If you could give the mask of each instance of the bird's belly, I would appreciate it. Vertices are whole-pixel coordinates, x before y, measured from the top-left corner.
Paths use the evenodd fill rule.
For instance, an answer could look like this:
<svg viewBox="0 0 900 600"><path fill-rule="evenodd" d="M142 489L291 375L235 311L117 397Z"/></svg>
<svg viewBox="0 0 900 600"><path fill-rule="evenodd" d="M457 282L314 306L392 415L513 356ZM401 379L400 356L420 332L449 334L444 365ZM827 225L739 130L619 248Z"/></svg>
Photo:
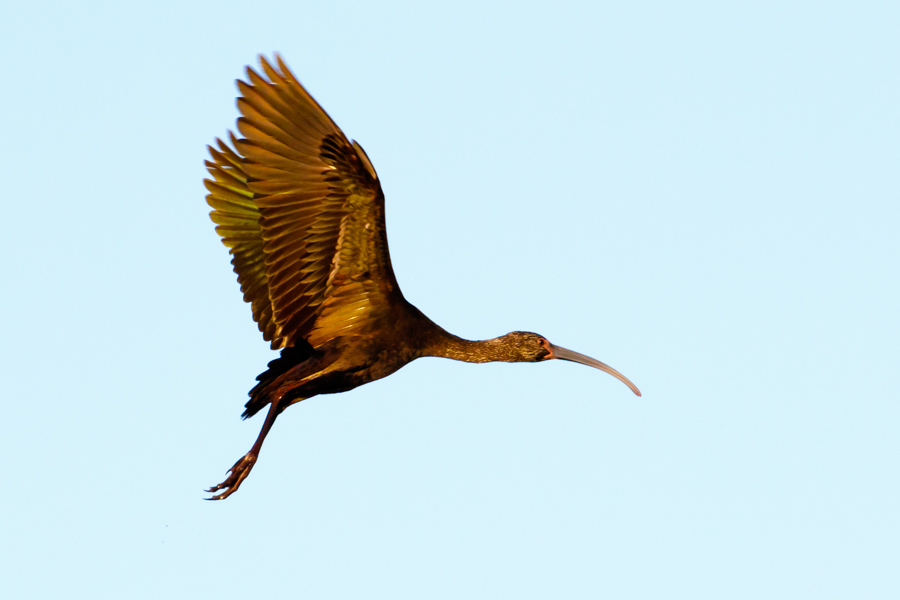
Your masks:
<svg viewBox="0 0 900 600"><path fill-rule="evenodd" d="M379 348L363 343L357 344L345 344L340 347L324 349L325 361L329 365L303 386L303 395L338 393L348 391L359 386L392 374L407 364L414 358L407 353L389 348ZM334 360L329 360L329 355L333 356Z"/></svg>

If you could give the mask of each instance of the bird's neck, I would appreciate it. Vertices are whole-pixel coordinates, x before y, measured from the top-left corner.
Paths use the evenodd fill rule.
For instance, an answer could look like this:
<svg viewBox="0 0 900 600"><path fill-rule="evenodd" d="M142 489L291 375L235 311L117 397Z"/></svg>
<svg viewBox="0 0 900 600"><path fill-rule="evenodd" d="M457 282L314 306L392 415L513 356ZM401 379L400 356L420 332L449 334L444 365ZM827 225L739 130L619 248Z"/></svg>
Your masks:
<svg viewBox="0 0 900 600"><path fill-rule="evenodd" d="M506 342L503 337L494 338L488 340L476 341L464 339L449 333L439 327L439 332L425 350L424 356L442 357L472 363L482 363L498 361L511 362L515 361Z"/></svg>

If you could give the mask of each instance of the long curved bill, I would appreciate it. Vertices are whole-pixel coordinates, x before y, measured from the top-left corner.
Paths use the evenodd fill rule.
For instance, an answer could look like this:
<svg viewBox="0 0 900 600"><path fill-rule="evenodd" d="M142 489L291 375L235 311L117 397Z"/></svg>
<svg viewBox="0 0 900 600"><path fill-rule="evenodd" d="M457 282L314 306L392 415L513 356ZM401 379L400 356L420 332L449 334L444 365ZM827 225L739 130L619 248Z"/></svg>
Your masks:
<svg viewBox="0 0 900 600"><path fill-rule="evenodd" d="M565 360L582 364L596 368L609 374L616 378L628 386L637 396L641 396L639 389L623 375L611 367L600 361L579 353L548 343L550 354L547 358Z"/></svg>

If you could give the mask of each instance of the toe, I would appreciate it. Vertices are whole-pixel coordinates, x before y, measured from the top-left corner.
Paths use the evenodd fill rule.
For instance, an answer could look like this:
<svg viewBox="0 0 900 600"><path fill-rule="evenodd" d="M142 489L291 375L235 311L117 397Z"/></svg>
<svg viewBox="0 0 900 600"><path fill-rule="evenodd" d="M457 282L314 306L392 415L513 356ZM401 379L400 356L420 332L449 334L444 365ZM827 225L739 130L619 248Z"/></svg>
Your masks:
<svg viewBox="0 0 900 600"><path fill-rule="evenodd" d="M236 462L232 468L228 470L228 475L223 482L206 490L207 493L214 493L224 489L224 492L205 499L210 500L218 500L225 499L237 490L243 481L249 474L256 460L256 456L248 454Z"/></svg>

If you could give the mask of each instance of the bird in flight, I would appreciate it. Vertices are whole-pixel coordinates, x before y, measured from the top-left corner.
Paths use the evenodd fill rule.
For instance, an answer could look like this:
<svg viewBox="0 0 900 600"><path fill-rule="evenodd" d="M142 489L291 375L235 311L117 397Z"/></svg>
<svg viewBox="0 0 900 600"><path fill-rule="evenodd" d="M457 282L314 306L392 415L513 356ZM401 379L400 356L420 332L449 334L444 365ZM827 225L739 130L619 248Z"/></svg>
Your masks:
<svg viewBox="0 0 900 600"><path fill-rule="evenodd" d="M242 417L249 418L267 406L269 410L257 439L250 451L233 465L223 482L208 489L210 500L222 500L237 491L257 461L262 444L278 415L291 405L316 395L343 392L389 375L419 357L442 357L469 362L540 362L556 358L595 367L619 379L640 397L638 388L616 370L595 359L552 344L540 334L518 331L484 341L468 341L443 330L404 298L395 278L389 256L384 216L384 199L378 175L360 144L347 138L276 54L274 65L260 55L261 74L247 67L247 81L238 81L239 137L230 132L230 145L219 139L209 148L207 196L216 230L229 250L240 287L265 340L282 352L257 379Z"/></svg>

